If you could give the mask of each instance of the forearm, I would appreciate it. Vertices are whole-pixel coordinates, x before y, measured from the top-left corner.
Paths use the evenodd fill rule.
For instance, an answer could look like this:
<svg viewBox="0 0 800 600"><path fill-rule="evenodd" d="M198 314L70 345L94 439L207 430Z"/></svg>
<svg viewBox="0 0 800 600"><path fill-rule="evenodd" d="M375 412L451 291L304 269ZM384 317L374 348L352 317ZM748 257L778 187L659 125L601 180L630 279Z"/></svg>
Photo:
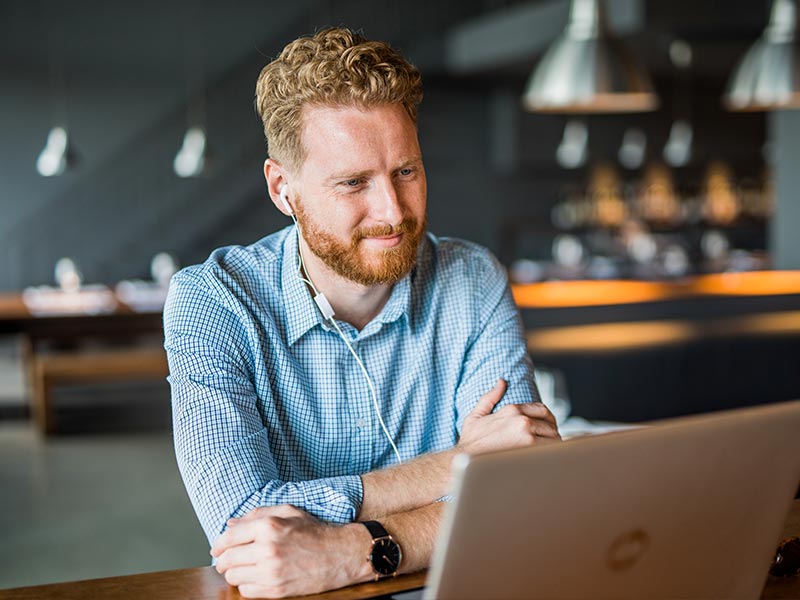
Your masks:
<svg viewBox="0 0 800 600"><path fill-rule="evenodd" d="M400 570L401 573L409 573L428 568L437 536L446 502L438 502L410 511L387 516L381 521L384 526L399 543L403 551L403 559Z"/></svg>
<svg viewBox="0 0 800 600"><path fill-rule="evenodd" d="M361 476L363 491L362 505L358 515L358 520L368 520L410 511L429 505L448 493L450 483L451 463L458 450L454 449L423 455L405 464L371 472Z"/></svg>
<svg viewBox="0 0 800 600"><path fill-rule="evenodd" d="M441 520L446 503L439 502L416 509L387 516L379 520L401 547L403 555L399 573L410 573L428 568L432 554ZM336 552L347 551L350 557L348 561L341 563L344 567L343 572L347 573L348 581L339 585L347 585L367 581L374 578L374 572L367 559L371 545L371 538L366 528L359 523L353 523L342 527Z"/></svg>

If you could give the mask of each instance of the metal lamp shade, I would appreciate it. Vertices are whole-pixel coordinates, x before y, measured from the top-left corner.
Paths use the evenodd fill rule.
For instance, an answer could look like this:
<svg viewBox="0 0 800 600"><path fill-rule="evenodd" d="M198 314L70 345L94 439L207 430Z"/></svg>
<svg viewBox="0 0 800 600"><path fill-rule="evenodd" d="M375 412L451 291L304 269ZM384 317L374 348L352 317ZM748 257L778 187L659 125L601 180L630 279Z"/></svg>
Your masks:
<svg viewBox="0 0 800 600"><path fill-rule="evenodd" d="M659 105L648 76L644 73L616 40L599 37L576 39L565 33L549 48L529 80L522 103L527 110L538 112L569 113L616 112L640 112L654 110Z"/></svg>
<svg viewBox="0 0 800 600"><path fill-rule="evenodd" d="M774 43L760 38L749 50L735 71L730 81L724 97L724 103L730 111L760 111L772 109L800 108L800 48L794 43Z"/></svg>
<svg viewBox="0 0 800 600"><path fill-rule="evenodd" d="M800 108L800 48L795 41L796 21L795 6L793 0L775 0L772 7L770 22L761 38L755 42L740 62L729 81L723 100L727 108L734 111L760 111L774 109Z"/></svg>
<svg viewBox="0 0 800 600"><path fill-rule="evenodd" d="M654 110L659 103L648 76L619 42L605 34L602 6L598 0L571 0L570 17L564 31L549 48L529 79L522 101L525 109L536 112L573 113L623 112L637 112Z"/></svg>

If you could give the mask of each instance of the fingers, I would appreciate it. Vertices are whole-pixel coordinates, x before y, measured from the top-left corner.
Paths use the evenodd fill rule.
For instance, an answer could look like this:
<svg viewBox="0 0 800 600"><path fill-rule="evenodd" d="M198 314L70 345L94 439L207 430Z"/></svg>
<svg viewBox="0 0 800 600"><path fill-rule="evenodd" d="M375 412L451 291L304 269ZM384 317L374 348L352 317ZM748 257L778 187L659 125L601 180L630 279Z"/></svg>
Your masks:
<svg viewBox="0 0 800 600"><path fill-rule="evenodd" d="M235 586L246 585L257 580L259 573L257 567L250 565L244 565L240 566L236 566L229 569L224 573L226 581L231 585Z"/></svg>
<svg viewBox="0 0 800 600"><path fill-rule="evenodd" d="M267 586L256 584L243 584L238 587L239 595L244 598L280 598L289 595L283 591L283 588L275 586Z"/></svg>
<svg viewBox="0 0 800 600"><path fill-rule="evenodd" d="M306 517L313 519L308 513L291 505L280 505L276 506L260 507L250 511L240 518L232 518L227 521L227 529L214 543L209 553L216 558L228 549L255 541L261 532L261 537L273 535L277 532L283 531L288 519Z"/></svg>
<svg viewBox="0 0 800 600"><path fill-rule="evenodd" d="M234 568L225 573L225 579L230 585L238 587L239 595L244 598L279 598L289 595L285 587L274 583L265 584L264 569L256 566L245 566ZM269 582L269 577L265 579Z"/></svg>
<svg viewBox="0 0 800 600"><path fill-rule="evenodd" d="M215 567L218 572L223 574L230 570L257 564L258 559L256 553L254 544L246 544L244 545L231 547L225 550L218 558Z"/></svg>
<svg viewBox="0 0 800 600"><path fill-rule="evenodd" d="M270 515L283 518L293 518L305 516L309 516L307 512L292 505L288 504L279 505L268 507L264 507L264 511Z"/></svg>
<svg viewBox="0 0 800 600"><path fill-rule="evenodd" d="M507 383L504 379L499 379L494 387L488 393L481 397L472 411L467 418L479 418L487 415L491 413L496 405L502 398L507 388Z"/></svg>
<svg viewBox="0 0 800 600"><path fill-rule="evenodd" d="M507 383L504 379L499 379L494 388L481 397L472 411L467 418L478 418L483 417L492 413L496 406L502 399L507 389ZM556 421L555 417L549 409L541 402L508 405L502 409L507 412L512 411L518 414L523 414L529 417L542 419L551 423L556 427Z"/></svg>
<svg viewBox="0 0 800 600"><path fill-rule="evenodd" d="M554 426L557 425L555 417L549 409L541 402L536 402L534 403L528 403L515 405L513 406L518 406L521 413L529 417L534 418L541 419L550 423Z"/></svg>
<svg viewBox="0 0 800 600"><path fill-rule="evenodd" d="M239 519L239 524L230 527L220 536L215 541L210 551L211 556L217 558L225 551L230 548L255 541L256 537L256 532L255 528L246 526Z"/></svg>
<svg viewBox="0 0 800 600"><path fill-rule="evenodd" d="M556 426L546 421L535 419L531 426L531 432L537 437L543 438L558 439L560 440L561 438Z"/></svg>
<svg viewBox="0 0 800 600"><path fill-rule="evenodd" d="M513 429L527 436L561 439L555 418L546 406L540 403L527 403L523 404L513 404L505 406L495 413L500 418L515 422Z"/></svg>

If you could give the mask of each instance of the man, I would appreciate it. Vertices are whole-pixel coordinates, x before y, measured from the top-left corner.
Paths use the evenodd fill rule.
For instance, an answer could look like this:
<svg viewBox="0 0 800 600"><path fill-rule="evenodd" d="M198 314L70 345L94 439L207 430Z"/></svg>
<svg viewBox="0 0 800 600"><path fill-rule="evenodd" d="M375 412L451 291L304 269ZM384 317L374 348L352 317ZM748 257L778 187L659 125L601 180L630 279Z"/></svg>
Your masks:
<svg viewBox="0 0 800 600"><path fill-rule="evenodd" d="M270 154L263 167L269 194L277 208L297 223L250 246L218 249L204 264L186 269L173 278L164 317L173 395L176 454L189 495L210 542L217 569L245 596L280 596L310 593L427 567L448 488L451 461L458 452L476 453L529 445L558 437L554 418L539 400L520 322L503 269L487 251L464 241L440 239L426 233L426 178L416 132L416 114L422 96L419 72L386 44L367 40L347 30L333 29L293 41L262 71L257 84L257 109L263 121Z"/></svg>

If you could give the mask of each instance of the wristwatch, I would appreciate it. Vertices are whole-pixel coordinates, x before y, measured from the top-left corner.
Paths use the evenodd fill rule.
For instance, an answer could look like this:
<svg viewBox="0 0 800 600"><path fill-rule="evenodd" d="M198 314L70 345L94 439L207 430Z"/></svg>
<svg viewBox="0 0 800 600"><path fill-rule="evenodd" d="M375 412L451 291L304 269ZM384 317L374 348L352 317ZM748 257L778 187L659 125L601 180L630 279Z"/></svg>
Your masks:
<svg viewBox="0 0 800 600"><path fill-rule="evenodd" d="M363 524L367 529L372 537L372 545L370 553L367 558L370 563L375 574L375 580L396 576L402 560L402 551L400 546L379 522L375 521L364 521Z"/></svg>

